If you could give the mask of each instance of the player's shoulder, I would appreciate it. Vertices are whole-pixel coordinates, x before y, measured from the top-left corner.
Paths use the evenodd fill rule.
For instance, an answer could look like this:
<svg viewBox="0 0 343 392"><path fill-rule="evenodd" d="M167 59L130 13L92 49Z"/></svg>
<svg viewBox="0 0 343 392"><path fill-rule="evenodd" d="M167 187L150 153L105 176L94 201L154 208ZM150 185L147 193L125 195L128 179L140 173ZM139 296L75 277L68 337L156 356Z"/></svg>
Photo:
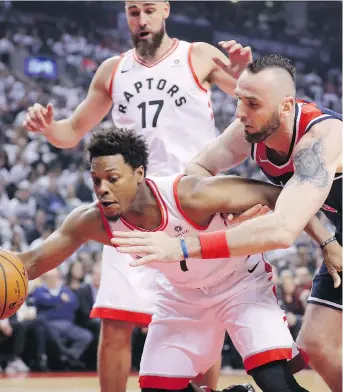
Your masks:
<svg viewBox="0 0 343 392"><path fill-rule="evenodd" d="M107 90L111 76L112 76L114 71L117 67L121 59L121 55L117 55L109 58L103 61L98 68L94 77L93 82L94 84L102 89L103 89Z"/></svg>
<svg viewBox="0 0 343 392"><path fill-rule="evenodd" d="M119 63L122 57L122 55L118 55L111 57L103 61L99 67L99 70L109 70L112 72L115 67L118 66Z"/></svg>
<svg viewBox="0 0 343 392"><path fill-rule="evenodd" d="M101 215L99 207L97 202L92 202L94 203L79 206L72 211L68 216L66 220L68 224L69 229L74 230L82 230L91 231L102 222L101 219Z"/></svg>
<svg viewBox="0 0 343 392"><path fill-rule="evenodd" d="M198 55L196 54L202 55L205 53L211 53L218 50L216 47L208 43L199 41L197 42L193 42L191 43L192 47L192 54L195 55L193 54Z"/></svg>

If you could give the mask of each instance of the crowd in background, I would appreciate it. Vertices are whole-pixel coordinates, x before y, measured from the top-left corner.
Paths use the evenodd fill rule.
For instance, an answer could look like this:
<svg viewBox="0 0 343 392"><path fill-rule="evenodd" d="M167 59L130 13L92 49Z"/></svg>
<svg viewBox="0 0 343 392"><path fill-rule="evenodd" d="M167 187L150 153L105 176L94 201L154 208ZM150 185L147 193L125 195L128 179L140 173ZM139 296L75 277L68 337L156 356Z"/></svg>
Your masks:
<svg viewBox="0 0 343 392"><path fill-rule="evenodd" d="M74 149L60 150L50 145L37 133L28 133L21 125L27 108L37 101L42 104L53 103L56 119L69 117L75 108L86 95L90 80L99 64L105 59L129 49L131 44L127 36L117 28L118 20L113 16L122 10L123 4L114 2L56 3L51 3L56 9L46 12L42 2L7 2L0 3L0 246L15 252L21 252L35 247L59 227L65 216L78 206L92 202L94 198L83 141ZM99 333L99 320L89 320L88 315L95 298L100 279L100 266L102 246L94 242L89 242L67 260L61 267L30 283L30 294L27 302L13 318L0 322L0 367L8 373L53 369L96 369L96 349ZM292 29L287 28L281 2L240 3L218 2L214 7L208 3L176 2L172 12L173 23L192 23L202 26L214 26L221 31L225 30L289 42L300 42ZM313 276L322 262L321 250L304 233L291 248L282 251L268 252L267 257L272 264L280 302L285 310L292 334L295 338L300 328ZM297 93L299 98L312 100L338 112L342 112L341 67L334 54L332 64L324 67L320 58L315 61L296 60L297 72ZM310 7L308 23L302 27L300 40L304 45L324 42L330 52L341 50L340 13L335 17L322 2ZM11 67L11 59L20 53L26 56L44 54L63 59L65 72L56 80L29 77ZM235 100L214 87L212 96L216 125L219 134L234 119ZM223 349L223 366L227 369L243 366L228 336ZM250 158L231 172L247 177L266 179ZM137 328L133 337L133 368L137 369L146 331ZM109 116L100 126L111 125ZM255 58L261 54L254 51Z"/></svg>

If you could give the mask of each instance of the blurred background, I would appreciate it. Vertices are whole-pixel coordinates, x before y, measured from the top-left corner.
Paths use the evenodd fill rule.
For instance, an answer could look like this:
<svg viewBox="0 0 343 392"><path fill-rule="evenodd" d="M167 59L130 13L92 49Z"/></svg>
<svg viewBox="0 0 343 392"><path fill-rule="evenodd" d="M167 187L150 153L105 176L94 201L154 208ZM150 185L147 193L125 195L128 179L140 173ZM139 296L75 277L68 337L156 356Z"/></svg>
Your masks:
<svg viewBox="0 0 343 392"><path fill-rule="evenodd" d="M48 144L39 134L27 133L21 126L27 108L37 101L42 104L53 103L57 120L68 117L85 96L94 72L103 60L130 49L131 43L125 15L123 2L70 1L66 2L2 1L0 5L0 246L13 251L24 251L38 244L59 227L65 216L76 207L94 200L83 141L75 149L59 150ZM218 41L234 39L241 43L252 47L254 58L269 53L279 53L292 59L297 69L297 98L312 100L342 114L342 3L337 1L308 2L274 1L206 1L202 2L172 1L167 29L169 36L190 41L204 41L216 45ZM96 350L99 333L100 320L89 320L88 315L100 281L101 244L89 242L64 263L61 267L30 283L31 294L26 304L9 320L0 321L0 368L10 374L30 371L96 369ZM266 256L273 266L280 304L285 310L294 339L300 328L313 276L322 262L321 251L304 232L291 248L281 251L269 252ZM234 118L235 100L214 88L212 96L217 132L221 133ZM55 307L48 308L42 305L42 284L53 290L63 284L68 306L57 311ZM234 368L243 368L242 362L228 336L223 349L223 373ZM136 329L133 336L133 370L138 370L146 330ZM230 173L267 180L250 158ZM67 342L59 333L58 321L75 330L75 339ZM70 352L77 352L80 359L74 362L66 360ZM100 127L112 124L108 117ZM330 224L321 217L331 230Z"/></svg>

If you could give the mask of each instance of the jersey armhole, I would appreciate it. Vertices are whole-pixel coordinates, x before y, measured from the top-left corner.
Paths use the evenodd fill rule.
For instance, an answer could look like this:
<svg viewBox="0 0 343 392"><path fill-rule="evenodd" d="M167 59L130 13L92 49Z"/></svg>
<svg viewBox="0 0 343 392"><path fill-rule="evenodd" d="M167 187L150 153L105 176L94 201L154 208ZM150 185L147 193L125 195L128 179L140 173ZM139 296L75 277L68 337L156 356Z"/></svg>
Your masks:
<svg viewBox="0 0 343 392"><path fill-rule="evenodd" d="M314 125L315 125L323 121L330 119L334 119L339 120L339 119L330 114L323 114L323 115L316 118L315 118L308 123L304 132L304 134L308 133Z"/></svg>
<svg viewBox="0 0 343 392"><path fill-rule="evenodd" d="M121 53L120 56L118 63L114 66L111 76L111 78L109 86L108 93L111 99L112 99L113 87L114 80L116 72L120 63L121 62L124 55L125 54Z"/></svg>
<svg viewBox="0 0 343 392"><path fill-rule="evenodd" d="M191 56L194 43L191 43L188 50L188 63L191 73L196 84L200 89L201 90L207 94L208 92L208 90L203 87L200 82L198 78L194 69Z"/></svg>
<svg viewBox="0 0 343 392"><path fill-rule="evenodd" d="M177 209L182 216L191 226L200 231L206 230L210 225L212 221L214 216L211 218L207 226L201 226L199 225L189 218L182 208L178 195L178 186L180 181L185 175L186 174L181 174L174 180L173 187L173 194Z"/></svg>

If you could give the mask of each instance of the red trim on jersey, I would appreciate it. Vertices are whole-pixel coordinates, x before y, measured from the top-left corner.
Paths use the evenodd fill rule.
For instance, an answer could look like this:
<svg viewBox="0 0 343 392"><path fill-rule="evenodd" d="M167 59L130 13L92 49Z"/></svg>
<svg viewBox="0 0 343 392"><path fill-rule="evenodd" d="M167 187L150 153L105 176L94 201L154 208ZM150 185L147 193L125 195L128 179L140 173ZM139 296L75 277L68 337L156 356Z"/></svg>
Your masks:
<svg viewBox="0 0 343 392"><path fill-rule="evenodd" d="M123 310L114 309L110 308L97 307L92 309L90 314L90 318L94 318L107 319L123 321L134 323L143 326L147 326L150 324L152 317L150 314L147 314L138 312Z"/></svg>
<svg viewBox="0 0 343 392"><path fill-rule="evenodd" d="M206 93L209 91L202 86L194 69L192 61L191 54L193 47L194 43L191 43L189 48L188 51L188 64L195 82L200 89Z"/></svg>
<svg viewBox="0 0 343 392"><path fill-rule="evenodd" d="M113 237L111 228L109 223L105 215L102 207L100 203L98 203L98 205L100 212L101 218L107 233L110 239L114 238ZM115 246L114 244L113 246Z"/></svg>
<svg viewBox="0 0 343 392"><path fill-rule="evenodd" d="M189 218L183 210L178 196L178 191L177 189L181 178L185 176L184 174L180 174L174 181L173 188L173 193L175 202L178 209L178 210L184 219L193 227L198 230L206 230L210 225L214 216L214 214L212 217L210 221L207 226L201 226L196 223Z"/></svg>
<svg viewBox="0 0 343 392"><path fill-rule="evenodd" d="M179 40L177 39L173 39L173 44L169 50L159 59L154 63L150 65L146 63L143 59L139 58L136 52L136 50L133 51L133 56L135 61L144 66L148 68L151 68L155 66L161 62L165 59L177 48L179 44Z"/></svg>
<svg viewBox="0 0 343 392"><path fill-rule="evenodd" d="M154 232L159 231L163 231L166 227L168 223L168 212L167 207L155 183L150 179L146 178L146 182L149 187L151 190L158 204L159 209L161 214L161 223L156 229L152 230L146 230L133 224L129 222L123 217L121 219L122 223L126 226L131 230L145 231Z"/></svg>
<svg viewBox="0 0 343 392"><path fill-rule="evenodd" d="M173 378L158 376L148 375L144 375L139 377L139 382L140 388L153 388L157 389L176 390L186 389L191 379L192 378Z"/></svg>
<svg viewBox="0 0 343 392"><path fill-rule="evenodd" d="M292 359L292 348L277 348L257 353L250 356L244 359L244 365L247 372L253 369L268 363L275 361L287 359L289 360Z"/></svg>
<svg viewBox="0 0 343 392"><path fill-rule="evenodd" d="M295 120L294 141L291 146L292 151L289 152L289 159L284 165L277 165L271 162L267 157L267 148L263 141L253 146L253 157L255 161L265 173L271 176L276 177L280 176L286 173L294 173L293 156L293 152L294 148L302 137L303 137L308 130L314 120L321 118L325 119L331 116L324 113L317 107L315 103L297 99L296 103L298 107L298 112L297 117Z"/></svg>
<svg viewBox="0 0 343 392"><path fill-rule="evenodd" d="M299 129L301 133L301 137L306 131L306 129L309 123L313 120L323 115L322 111L318 108L317 107L315 103L308 103L304 101L299 100L298 104L299 103L301 107L301 112L300 116Z"/></svg>
<svg viewBox="0 0 343 392"><path fill-rule="evenodd" d="M119 55L121 56L120 57L118 62L115 66L112 72L109 88L108 92L112 100L113 84L115 75L119 65L124 55L123 53Z"/></svg>

